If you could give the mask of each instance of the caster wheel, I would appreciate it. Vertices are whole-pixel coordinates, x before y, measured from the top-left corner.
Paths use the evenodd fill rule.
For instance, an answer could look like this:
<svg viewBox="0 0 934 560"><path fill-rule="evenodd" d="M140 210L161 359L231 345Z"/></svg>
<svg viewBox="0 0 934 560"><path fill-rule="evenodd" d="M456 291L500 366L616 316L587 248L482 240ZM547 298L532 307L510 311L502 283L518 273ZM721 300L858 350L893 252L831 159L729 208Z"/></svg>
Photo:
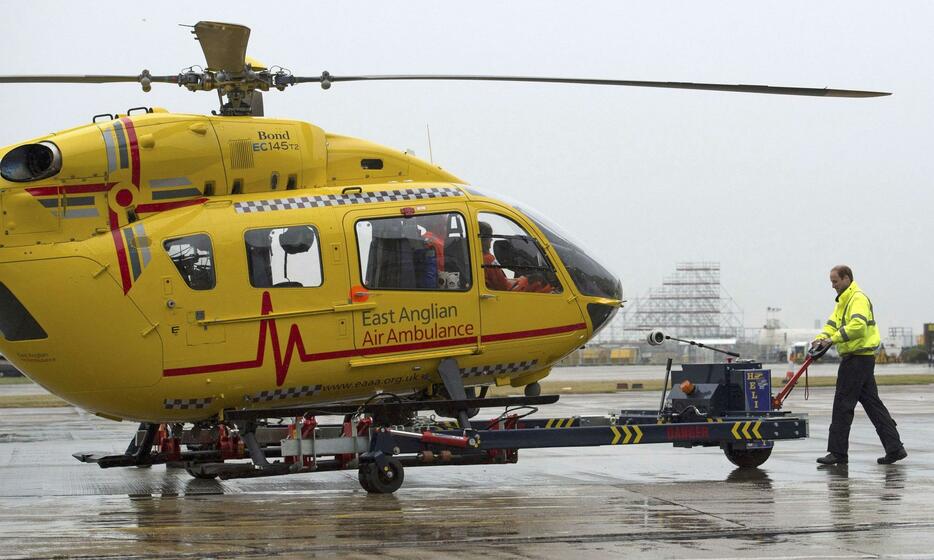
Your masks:
<svg viewBox="0 0 934 560"><path fill-rule="evenodd" d="M530 397L535 397L541 395L541 386L538 382L534 382L525 386L524 391L525 396Z"/></svg>
<svg viewBox="0 0 934 560"><path fill-rule="evenodd" d="M361 485L368 493L377 494L387 494L392 493L400 488L404 480L404 473L402 465L398 459L390 458L387 465L381 469L375 462L367 463L360 466L358 473L358 479Z"/></svg>
<svg viewBox="0 0 934 560"><path fill-rule="evenodd" d="M767 461L771 454L773 448L751 449L736 449L731 447L727 447L724 452L729 461L735 465L742 468L753 468L758 467Z"/></svg>
<svg viewBox="0 0 934 560"><path fill-rule="evenodd" d="M212 480L218 477L217 475L204 472L201 468L195 465L192 465L184 467L187 473L194 478L204 480Z"/></svg>

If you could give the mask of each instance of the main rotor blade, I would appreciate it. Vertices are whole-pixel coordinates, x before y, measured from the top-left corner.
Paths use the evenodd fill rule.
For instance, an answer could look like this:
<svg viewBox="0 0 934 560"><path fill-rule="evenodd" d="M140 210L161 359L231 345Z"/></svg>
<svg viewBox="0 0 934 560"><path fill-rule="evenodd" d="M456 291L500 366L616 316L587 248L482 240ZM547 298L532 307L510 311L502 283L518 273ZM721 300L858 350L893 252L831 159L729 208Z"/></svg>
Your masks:
<svg viewBox="0 0 934 560"><path fill-rule="evenodd" d="M217 71L226 71L236 75L242 73L245 63L246 51L250 33L250 28L241 25L217 22L202 21L195 24L193 32L200 43L208 66L208 70Z"/></svg>
<svg viewBox="0 0 934 560"><path fill-rule="evenodd" d="M291 83L318 82L326 89L332 82L408 80L477 81L521 82L624 86L735 92L807 96L848 97L855 98L886 96L892 93L870 91L759 85L648 81L577 78L535 77L521 76L445 75L381 75L335 76L326 72L320 77L291 77Z"/></svg>
<svg viewBox="0 0 934 560"><path fill-rule="evenodd" d="M0 83L109 83L132 82L137 83L141 82L143 75L128 76L126 75L16 75L12 76L0 76ZM177 83L179 76L155 76L147 75L146 77L152 82Z"/></svg>

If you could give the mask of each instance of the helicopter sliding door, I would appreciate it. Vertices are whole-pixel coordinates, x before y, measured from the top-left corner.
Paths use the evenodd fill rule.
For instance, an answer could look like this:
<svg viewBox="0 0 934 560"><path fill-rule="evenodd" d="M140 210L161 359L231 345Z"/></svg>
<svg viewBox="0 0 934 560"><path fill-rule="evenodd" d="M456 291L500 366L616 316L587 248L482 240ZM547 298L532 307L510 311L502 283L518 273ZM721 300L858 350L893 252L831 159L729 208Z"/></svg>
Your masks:
<svg viewBox="0 0 934 560"><path fill-rule="evenodd" d="M519 217L503 208L489 204L480 203L475 206L473 222L479 233L480 244L474 250L482 268L478 276L483 352L491 357L488 361L506 364L520 363L524 369L538 369L552 363L586 340L587 328L571 284L562 272L556 268L539 240L529 233L530 228L521 222Z"/></svg>
<svg viewBox="0 0 934 560"><path fill-rule="evenodd" d="M345 305L349 286L341 236L330 209L290 210L234 214L228 203L222 201L206 205L198 218L152 247L152 257L162 269L148 281L163 283L152 285L143 293L159 298L148 304L163 311L158 327L165 343L164 376L172 379L173 395L186 398L205 396L192 388L231 398L238 406L246 402L260 406L300 399L340 396L348 355L353 355L350 314L339 309Z"/></svg>
<svg viewBox="0 0 934 560"><path fill-rule="evenodd" d="M351 361L351 367L365 377L369 366L382 366L387 378L385 385L415 385L442 358L473 354L478 351L479 315L477 295L470 255L467 208L464 204L444 203L408 208L394 205L376 210L349 212L343 221L351 256L352 297L358 303L368 302L373 307L354 312L355 347L359 357Z"/></svg>

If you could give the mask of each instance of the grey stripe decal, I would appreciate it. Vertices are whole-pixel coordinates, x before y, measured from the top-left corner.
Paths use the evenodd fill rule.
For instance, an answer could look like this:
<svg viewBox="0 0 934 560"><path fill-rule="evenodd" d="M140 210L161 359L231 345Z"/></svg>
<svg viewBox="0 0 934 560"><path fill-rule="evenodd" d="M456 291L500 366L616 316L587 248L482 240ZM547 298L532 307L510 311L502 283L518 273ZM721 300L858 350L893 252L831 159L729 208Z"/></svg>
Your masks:
<svg viewBox="0 0 934 560"><path fill-rule="evenodd" d="M137 280L141 272L139 257L136 248L132 228L127 228L123 230L127 245L131 263L134 279Z"/></svg>
<svg viewBox="0 0 934 560"><path fill-rule="evenodd" d="M143 245L138 248L141 254L142 260L142 265L144 269L149 263L151 258L150 247L146 245L141 242L140 245ZM134 230L137 239L142 239L146 237L145 231L142 224L138 224L134 226Z"/></svg>
<svg viewBox="0 0 934 560"><path fill-rule="evenodd" d="M180 198L187 197L199 196L203 193L196 188L190 188L186 189L167 191L153 191L152 196L153 200L159 200Z"/></svg>
<svg viewBox="0 0 934 560"><path fill-rule="evenodd" d="M850 339L847 333L846 332L845 327L841 327L839 330L839 334L840 333L843 340L844 341L849 341Z"/></svg>
<svg viewBox="0 0 934 560"><path fill-rule="evenodd" d="M64 218L67 219L79 218L98 217L100 214L96 208L67 208L64 213Z"/></svg>
<svg viewBox="0 0 934 560"><path fill-rule="evenodd" d="M64 206L90 206L95 204L95 198L92 196L84 196L82 197L66 197ZM40 199L40 204L47 208L55 208L59 206L59 198L50 198L48 199Z"/></svg>
<svg viewBox="0 0 934 560"><path fill-rule="evenodd" d="M860 314L853 314L851 315L851 319L852 319L856 318L861 319L866 323L868 324L869 322L867 318Z"/></svg>
<svg viewBox="0 0 934 560"><path fill-rule="evenodd" d="M95 197L91 196L86 196L82 197L65 197L65 205L70 207L73 206L87 206L95 204Z"/></svg>
<svg viewBox="0 0 934 560"><path fill-rule="evenodd" d="M108 172L112 172L116 170L116 151L113 138L109 130L110 129L101 129L102 134L106 149L108 168Z"/></svg>
<svg viewBox="0 0 934 560"><path fill-rule="evenodd" d="M122 124L118 121L114 121L114 129L117 135L120 159L120 168L127 168L129 164L126 141L126 137L124 133Z"/></svg>
<svg viewBox="0 0 934 560"><path fill-rule="evenodd" d="M174 177L176 178L155 179L149 181L150 187L156 189L174 187L188 186L192 184L188 178L184 177Z"/></svg>
<svg viewBox="0 0 934 560"><path fill-rule="evenodd" d="M829 320L825 323L834 329L838 327L837 326L836 322L832 320Z"/></svg>

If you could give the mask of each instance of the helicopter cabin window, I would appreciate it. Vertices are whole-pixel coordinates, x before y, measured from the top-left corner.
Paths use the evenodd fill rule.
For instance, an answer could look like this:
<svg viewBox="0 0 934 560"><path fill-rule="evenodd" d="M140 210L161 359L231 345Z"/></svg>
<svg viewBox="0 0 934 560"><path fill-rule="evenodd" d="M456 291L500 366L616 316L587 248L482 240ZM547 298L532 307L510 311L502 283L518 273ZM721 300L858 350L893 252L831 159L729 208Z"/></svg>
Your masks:
<svg viewBox="0 0 934 560"><path fill-rule="evenodd" d="M313 226L305 225L257 229L248 230L245 234L245 241L250 282L254 288L292 288L321 286L323 279L318 232Z"/></svg>
<svg viewBox="0 0 934 560"><path fill-rule="evenodd" d="M407 214L396 217L362 220L356 223L356 231L363 283L368 289L429 290L469 290L471 286L471 272L464 216L455 213L417 215Z"/></svg>
<svg viewBox="0 0 934 560"><path fill-rule="evenodd" d="M562 293L562 288L554 268L535 238L531 236L513 220L500 215L488 213L479 213L479 235L483 251L483 268L486 287L491 290L536 293Z"/></svg>
<svg viewBox="0 0 934 560"><path fill-rule="evenodd" d="M196 290L209 290L214 288L216 284L216 279L212 245L210 238L207 234L194 234L165 241L163 245L165 250L175 265L183 279L190 288Z"/></svg>

